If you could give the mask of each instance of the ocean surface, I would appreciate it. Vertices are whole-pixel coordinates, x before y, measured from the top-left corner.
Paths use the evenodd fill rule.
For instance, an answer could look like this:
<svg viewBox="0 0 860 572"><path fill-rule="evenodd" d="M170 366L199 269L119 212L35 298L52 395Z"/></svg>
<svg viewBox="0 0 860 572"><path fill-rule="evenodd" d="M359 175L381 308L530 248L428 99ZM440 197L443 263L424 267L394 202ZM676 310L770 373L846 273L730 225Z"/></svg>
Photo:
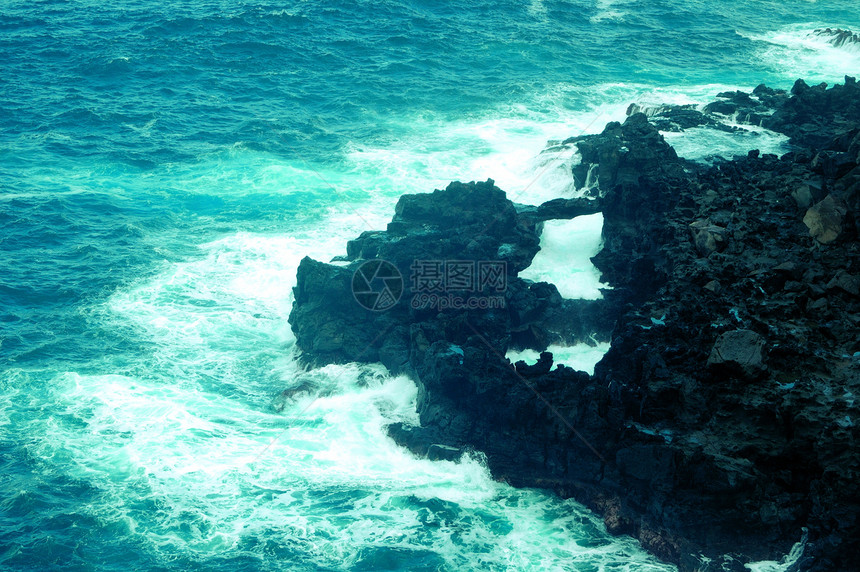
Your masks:
<svg viewBox="0 0 860 572"><path fill-rule="evenodd" d="M831 46L810 32L825 26L860 28L856 1L542 0L512 2L415 0L184 1L1 0L0 5L0 570L472 570L669 571L630 539L609 537L599 519L577 504L540 490L518 490L492 480L478 453L456 462L419 460L387 439L384 426L394 421L417 422L414 382L374 366L344 365L303 372L294 359L294 338L287 322L297 264L307 254L323 261L345 252L345 242L365 230L384 228L401 193L431 191L452 181L493 179L518 202L533 203L573 193L570 166L579 159L568 150L545 150L549 141L600 131L609 120L622 120L628 103L705 103L721 91L767 85L789 89L796 78L832 82L860 71L860 50ZM566 297L599 297L599 278L588 260L600 247L600 215L550 225L529 276L556 282ZM785 138L762 130L730 135L694 131L666 136L685 157L706 161L714 154L787 150ZM568 363L589 370L606 347L555 348ZM322 389L274 407L276 394L309 378ZM779 570L779 563L760 563L758 570Z"/></svg>

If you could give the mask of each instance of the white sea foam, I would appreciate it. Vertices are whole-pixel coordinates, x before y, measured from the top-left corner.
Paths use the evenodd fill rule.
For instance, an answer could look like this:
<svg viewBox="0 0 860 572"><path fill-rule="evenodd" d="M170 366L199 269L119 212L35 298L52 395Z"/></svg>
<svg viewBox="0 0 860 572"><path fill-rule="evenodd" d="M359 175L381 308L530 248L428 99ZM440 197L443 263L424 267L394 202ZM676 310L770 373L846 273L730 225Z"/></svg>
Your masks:
<svg viewBox="0 0 860 572"><path fill-rule="evenodd" d="M603 216L599 214L582 216L569 220L556 220L546 221L540 240L541 249L534 258L531 265L520 273L520 277L535 281L543 281L555 284L562 296L571 299L587 299L592 300L602 298L601 288L610 287L600 281L600 274L589 259L596 255L602 247L602 234Z"/></svg>
<svg viewBox="0 0 860 572"><path fill-rule="evenodd" d="M429 192L436 188L444 188L452 180L470 181L492 178L515 202L535 204L573 192L571 168L578 158L572 147L543 152L549 139L579 133L578 121L544 124L527 119L514 117L473 122L458 122L451 124L427 124L424 131L414 139L410 138L388 148L354 147L348 156L355 172L370 175L395 195L407 192Z"/></svg>
<svg viewBox="0 0 860 572"><path fill-rule="evenodd" d="M801 557L808 538L808 531L804 527L800 541L794 544L788 554L783 557L780 561L763 561L745 564L745 567L752 572L786 572Z"/></svg>
<svg viewBox="0 0 860 572"><path fill-rule="evenodd" d="M781 155L789 151L788 136L756 126L740 125L745 131L730 133L702 127L688 129L681 133L671 132L663 132L664 139L674 147L679 156L698 162L707 162L712 159L718 157L729 159L736 155L746 155L749 150L758 149L762 154L767 153Z"/></svg>
<svg viewBox="0 0 860 572"><path fill-rule="evenodd" d="M606 20L622 20L627 15L627 11L622 8L631 3L631 0L597 0L596 5L597 13L589 18L592 23L597 23Z"/></svg>
<svg viewBox="0 0 860 572"><path fill-rule="evenodd" d="M574 147L556 144L570 137L601 132L609 121L624 121L630 102L645 106L665 104L704 104L712 101L716 93L750 87L720 84L655 88L644 84L626 83L607 83L588 87L560 84L533 96L529 104L494 110L493 118L474 118L452 121L442 121L421 117L393 120L391 127L402 134L396 141L384 146L351 145L347 153L346 169L355 187L369 190L372 197L386 197L390 204L404 193L426 192L446 186L452 180L468 181L492 178L511 200L525 204L537 204L554 198L576 196L571 169L580 159ZM370 207L374 213L391 212L377 207Z"/></svg>
<svg viewBox="0 0 860 572"><path fill-rule="evenodd" d="M466 456L459 462L419 460L386 438L384 426L392 421L416 422L414 384L405 377L388 377L379 366L351 365L325 367L332 384L330 391L287 408L283 415L250 406L236 399L165 380L135 378L119 375L83 375L70 373L56 379L51 389L56 415L31 420L26 430L32 435L30 451L34 458L60 460L71 476L83 478L100 491L100 503L80 509L97 516L102 526L120 527L158 555L179 551L200 561L243 552L258 542L275 543L319 567L354 566L367 550L392 548L437 553L448 568L529 569L577 570L582 566L600 567L624 560L634 570L672 570L642 552L631 538L609 538L600 520L571 501L563 501L538 491L518 490L493 481L480 458Z"/></svg>
<svg viewBox="0 0 860 572"><path fill-rule="evenodd" d="M546 349L553 354L554 364L563 364L580 371L593 374L595 365L600 361L609 349L610 343L599 343L595 345L579 344L572 346L551 345ZM539 360L539 352L527 349L521 351L509 350L505 356L513 363L521 360L532 366Z"/></svg>
<svg viewBox="0 0 860 572"><path fill-rule="evenodd" d="M642 107L652 107L666 104L675 105L704 104L713 100L715 95L723 91L749 90L750 86L717 83L681 86L658 86L629 82L611 82L593 86L588 93L602 102L600 106L605 108L610 120L623 121L627 106L631 103L635 103ZM574 96L575 88L571 86L560 86L548 93L548 97L562 97L566 98Z"/></svg>
<svg viewBox="0 0 860 572"><path fill-rule="evenodd" d="M745 35L751 40L760 44L761 48L757 58L774 72L792 81L798 78L803 78L809 83L824 81L832 83L843 81L845 75L855 76L860 70L860 44L848 44L838 47L833 45L826 36L814 34L814 30L828 27L835 28L841 27L810 23L801 23L784 27L774 31L759 35Z"/></svg>

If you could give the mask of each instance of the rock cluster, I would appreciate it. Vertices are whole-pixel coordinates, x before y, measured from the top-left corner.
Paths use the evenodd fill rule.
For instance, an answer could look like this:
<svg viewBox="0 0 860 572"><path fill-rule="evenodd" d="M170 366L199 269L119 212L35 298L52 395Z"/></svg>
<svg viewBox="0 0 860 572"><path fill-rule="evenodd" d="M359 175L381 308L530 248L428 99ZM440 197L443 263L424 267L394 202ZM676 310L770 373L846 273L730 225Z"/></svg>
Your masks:
<svg viewBox="0 0 860 572"><path fill-rule="evenodd" d="M588 199L555 200L535 208L512 204L492 182L451 185L431 194L402 196L388 230L361 234L338 265L302 260L290 320L307 364L379 360L393 371L410 373L419 385L420 427L392 425L391 437L416 452L436 458L455 458L464 447L484 451L494 475L515 485L549 488L582 501L602 515L609 531L636 536L646 549L686 570L742 570L745 561L776 558L809 531L797 570L860 569L860 428L860 136L860 87L848 77L845 84L828 89L796 83L790 94L761 86L751 93L721 94L718 102L701 110L663 108L647 114L633 108L624 124L610 123L601 134L569 139L583 158L573 174ZM507 269L503 292L488 285L452 293L465 297L502 295L505 304L487 309L428 308L409 302L422 290L414 280L404 279L401 301L383 313L365 309L351 297L352 278L364 262L389 260L404 278L412 276L416 260L498 261ZM604 215L604 249L592 260L612 287L599 302L563 300L552 284L527 282L517 275L537 252L542 221L599 211ZM782 157L755 153L705 166L679 158L654 125L702 126L727 114L789 134L796 148ZM547 351L533 367L503 359L508 348L544 350L552 343L568 344L603 338L613 343L593 376L555 364Z"/></svg>
<svg viewBox="0 0 860 572"><path fill-rule="evenodd" d="M856 44L860 44L860 35L857 34L849 30L825 28L826 29L818 29L814 30L813 34L824 38L835 47L842 47Z"/></svg>

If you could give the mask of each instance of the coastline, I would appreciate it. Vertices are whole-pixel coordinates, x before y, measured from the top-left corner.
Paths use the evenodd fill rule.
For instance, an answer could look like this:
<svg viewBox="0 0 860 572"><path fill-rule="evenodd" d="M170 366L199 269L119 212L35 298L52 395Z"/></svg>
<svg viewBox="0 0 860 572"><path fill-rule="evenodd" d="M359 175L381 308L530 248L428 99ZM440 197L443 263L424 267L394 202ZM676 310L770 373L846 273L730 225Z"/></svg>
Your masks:
<svg viewBox="0 0 860 572"><path fill-rule="evenodd" d="M390 436L417 454L456 459L465 448L484 453L494 477L518 486L547 488L580 501L601 514L610 533L634 535L648 551L684 570L744 569L743 564L784 556L808 528L808 539L794 569L829 570L856 565L858 500L853 395L860 390L860 363L856 337L860 259L857 242L860 134L860 88L848 77L844 85L829 88L797 82L790 94L761 86L749 94L727 93L701 111L672 105L644 111L631 108L625 124L609 123L602 134L569 139L583 159L573 172L583 195L530 208L515 205L492 182L452 185L429 195L402 195L387 231L367 232L348 244L348 255L338 266L302 260L290 319L306 364L380 361L393 373L407 373L418 382L420 427L392 424ZM355 269L368 260L387 260L406 276L415 260L463 260L504 262L506 307L476 311L393 306L382 312L362 308L350 294ZM541 223L596 212L604 213L604 247L593 261L611 287L600 301L564 300L553 285L518 278L538 251ZM706 166L681 159L657 131L716 123L730 117L789 135L795 150L780 157L756 153ZM569 345L590 338L613 342L593 376L554 364L547 352L535 366L506 363L507 348L543 350L558 340ZM416 293L412 284L404 285L403 300Z"/></svg>

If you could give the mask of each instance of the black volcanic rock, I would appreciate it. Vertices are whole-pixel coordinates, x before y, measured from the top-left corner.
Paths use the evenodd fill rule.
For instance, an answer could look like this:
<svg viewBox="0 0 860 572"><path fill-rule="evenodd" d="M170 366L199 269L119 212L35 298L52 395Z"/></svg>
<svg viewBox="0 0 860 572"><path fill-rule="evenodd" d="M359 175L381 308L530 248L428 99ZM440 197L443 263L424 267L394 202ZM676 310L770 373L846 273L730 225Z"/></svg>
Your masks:
<svg viewBox="0 0 860 572"><path fill-rule="evenodd" d="M564 142L576 145L582 157L581 163L575 169L582 173L594 169L599 194L602 198L605 246L595 258L595 263L603 273L604 279L613 285L612 297L632 299L645 297L658 288L667 278L666 260L660 254L660 246L675 240L673 230L665 228L660 222L668 211L676 206L683 195L680 191L687 183L687 161L681 160L643 113L633 113L623 124L610 123L600 135L581 136Z"/></svg>
<svg viewBox="0 0 860 572"><path fill-rule="evenodd" d="M453 181L445 190L437 190L430 194L402 195L395 208L395 214L386 232L366 232L347 244L347 260L380 258L393 262L408 276L410 263L417 259L442 259L457 255L474 260L497 260L507 263L509 273L514 274L528 266L539 249L539 239L534 229L520 223L514 205L490 179L484 183L465 184Z"/></svg>
<svg viewBox="0 0 860 572"><path fill-rule="evenodd" d="M700 107L693 105L670 105L642 108L634 104L628 108L628 115L642 111L659 131L677 132L696 127L713 129L726 132L743 131L742 127L725 123L730 118L740 124L762 126L789 136L791 143L799 147L809 148L813 155L820 151L831 151L840 146L834 139L848 136L860 118L860 99L857 94L860 88L853 77L846 76L844 84L828 89L826 83L810 86L800 79L796 81L790 92L772 89L760 84L750 94L740 91L719 93L716 101ZM835 46L856 45L858 36L848 31L826 29L814 33L831 38ZM848 142L843 139L842 148Z"/></svg>
<svg viewBox="0 0 860 572"><path fill-rule="evenodd" d="M860 87L852 77L846 77L844 85L836 85L831 89L826 89L826 83L810 87L801 79L797 80L791 91L792 96L776 109L772 115L762 122L763 126L790 136L792 143L799 146L810 147L818 151L826 149L831 141L846 132L856 128L860 119Z"/></svg>
<svg viewBox="0 0 860 572"><path fill-rule="evenodd" d="M848 164L843 169L829 168L819 151L795 152L781 158L752 154L699 170L681 186L677 200L644 233L665 233L655 253L643 254L633 241L610 241L594 262L603 271L602 260L626 259L629 269L646 264L645 276L630 270L629 284L649 283L653 260L662 260L667 277L643 298L632 297L633 306L619 318L609 353L596 368L595 381L616 389L609 407L620 406L624 419L645 431L673 435L662 447L672 452L674 484L664 496L665 470L655 467L643 487L631 486L628 498L611 518L636 519L635 506L655 507L646 511L685 545L718 547L754 558L764 557L763 547L781 545L786 549L804 525L810 529L809 559L801 569L856 569L860 492L856 479L860 456L851 443L858 437L854 399L860 380L860 300L849 292L860 260L857 227L856 157L849 153L859 124L851 112L860 97L850 77L844 86L799 91L781 103L780 127L800 144L822 141ZM633 483L644 480L641 466L628 464L618 470L629 473ZM795 126L790 118L805 121L814 118L814 126ZM681 569L700 565L682 555ZM604 233L614 233L608 217ZM816 224L808 211L816 205ZM834 287L841 279L849 290ZM609 276L620 277L612 265ZM685 516L699 514L700 522Z"/></svg>
<svg viewBox="0 0 860 572"><path fill-rule="evenodd" d="M300 262L294 291L295 301L289 320L303 353L302 360L310 365L356 361L381 362L394 372L414 371L413 347L418 324L429 323L424 334L431 342L449 338L452 331L462 329L458 322L465 313L438 305L473 298L491 301L496 307L492 311L471 312L487 340L503 354L509 346L542 350L554 343L573 343L597 337L606 340L613 322L601 313L599 302L563 300L553 284L526 282L515 275L529 265L539 248L540 221L597 212L593 201L552 201L522 215L492 181L474 183L451 183L446 189L427 194L403 195L397 203L394 217L386 231L368 231L347 244L346 266L326 264L306 258ZM381 312L353 296L355 273L369 261L375 273L374 261L384 261L401 279L397 303ZM414 281L416 263L464 262L474 272L472 288L421 289ZM483 263L492 263L502 274L503 289L478 284Z"/></svg>
<svg viewBox="0 0 860 572"><path fill-rule="evenodd" d="M748 378L755 378L761 376L766 370L764 355L765 342L760 335L750 330L741 329L725 332L716 340L710 354L707 365L718 371L722 370L730 374L736 374Z"/></svg>
<svg viewBox="0 0 860 572"><path fill-rule="evenodd" d="M858 44L860 44L860 36L850 30L825 28L826 29L817 29L813 31L813 34L827 39L829 43L836 47L843 47Z"/></svg>
<svg viewBox="0 0 860 572"><path fill-rule="evenodd" d="M594 214L601 212L601 203L596 200L581 197L577 198L559 198L545 202L538 206L522 205L516 205L519 218L522 224L531 225L549 220L570 219L580 216Z"/></svg>
<svg viewBox="0 0 860 572"><path fill-rule="evenodd" d="M729 102L713 102L700 111L694 104L676 105L662 105L654 107L641 107L636 104L631 104L627 110L628 117L638 112L643 113L658 130L666 132L678 132L697 127L707 127L727 132L742 131L737 127L728 125L715 118L714 114L729 116L737 112L737 106Z"/></svg>
<svg viewBox="0 0 860 572"><path fill-rule="evenodd" d="M751 94L725 93L708 113L756 114L763 124L791 136L796 148L782 157L753 153L703 166L680 159L644 114L633 112L623 124L611 122L601 134L569 139L582 155L573 175L585 198L528 207L511 203L492 183L453 183L445 191L402 197L387 231L365 233L350 244L345 267L302 260L290 320L306 362L381 361L392 371L410 373L418 385L419 426L391 425L390 436L419 454L449 459L468 447L484 452L494 476L517 486L545 487L578 499L602 515L610 532L635 536L646 549L686 570L742 570L746 561L779 558L808 530L798 570L860 570L860 269L860 126L856 114L860 91L849 77L845 84L828 89L797 83L790 94L760 86ZM401 302L380 313L366 310L351 297L352 276L364 264L388 260L407 278L414 260L501 260L507 266L504 306L481 309L425 308L411 304L416 285L405 279ZM592 260L612 287L601 302L563 300L553 285L526 281L517 276L537 252L541 221L593 212L604 212L604 249ZM549 344L605 338L611 330L611 348L591 376L554 363L547 351L533 367L503 359L507 348L545 350Z"/></svg>

